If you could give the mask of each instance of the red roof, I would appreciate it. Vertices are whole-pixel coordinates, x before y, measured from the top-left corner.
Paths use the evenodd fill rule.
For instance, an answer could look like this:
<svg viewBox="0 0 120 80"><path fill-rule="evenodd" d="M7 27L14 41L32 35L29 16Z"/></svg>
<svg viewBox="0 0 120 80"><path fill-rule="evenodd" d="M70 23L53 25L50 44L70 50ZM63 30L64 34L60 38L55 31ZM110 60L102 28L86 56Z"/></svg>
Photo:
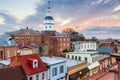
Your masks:
<svg viewBox="0 0 120 80"><path fill-rule="evenodd" d="M18 59L24 70L27 75L29 75L37 73L44 71L48 70L47 69L47 68L44 62L43 63L38 54L30 54L28 55L22 55L18 56ZM33 68L29 61L32 60L33 60L36 59L38 60L38 67L37 68ZM12 59L16 57L14 56L15 57L11 57L11 61L15 60L14 59Z"/></svg>

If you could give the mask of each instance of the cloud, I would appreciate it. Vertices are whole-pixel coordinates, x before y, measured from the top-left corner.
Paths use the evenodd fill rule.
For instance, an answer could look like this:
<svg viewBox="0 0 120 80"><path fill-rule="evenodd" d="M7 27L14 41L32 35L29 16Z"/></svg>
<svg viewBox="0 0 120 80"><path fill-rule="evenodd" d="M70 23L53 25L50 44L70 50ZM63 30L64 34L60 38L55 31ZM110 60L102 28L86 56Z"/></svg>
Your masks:
<svg viewBox="0 0 120 80"><path fill-rule="evenodd" d="M7 31L12 31L18 29L20 29L21 26L18 20L16 20L18 19L8 13L5 13L1 11L0 14L0 19L3 21L0 21L2 24L0 24L0 34L2 34Z"/></svg>
<svg viewBox="0 0 120 80"><path fill-rule="evenodd" d="M81 31L79 31L79 32L84 34L86 37L91 38L92 36L96 36L98 38L115 38L119 39L120 37L119 33L120 34L119 30L120 32L120 26L106 27L94 26L90 26L92 27L89 27Z"/></svg>
<svg viewBox="0 0 120 80"><path fill-rule="evenodd" d="M0 18L0 25L3 25L4 24L4 20L1 16Z"/></svg>
<svg viewBox="0 0 120 80"><path fill-rule="evenodd" d="M115 7L114 10L115 12L120 10L120 5L119 5Z"/></svg>

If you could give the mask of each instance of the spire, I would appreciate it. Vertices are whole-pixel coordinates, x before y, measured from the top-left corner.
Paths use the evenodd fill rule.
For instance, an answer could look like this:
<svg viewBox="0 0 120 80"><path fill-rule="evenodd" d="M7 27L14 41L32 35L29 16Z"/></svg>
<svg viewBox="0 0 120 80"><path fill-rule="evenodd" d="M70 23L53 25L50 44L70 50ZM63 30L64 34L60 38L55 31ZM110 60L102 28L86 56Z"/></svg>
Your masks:
<svg viewBox="0 0 120 80"><path fill-rule="evenodd" d="M48 1L47 13L47 16L49 16L51 11L49 10L51 9L50 6L50 1Z"/></svg>

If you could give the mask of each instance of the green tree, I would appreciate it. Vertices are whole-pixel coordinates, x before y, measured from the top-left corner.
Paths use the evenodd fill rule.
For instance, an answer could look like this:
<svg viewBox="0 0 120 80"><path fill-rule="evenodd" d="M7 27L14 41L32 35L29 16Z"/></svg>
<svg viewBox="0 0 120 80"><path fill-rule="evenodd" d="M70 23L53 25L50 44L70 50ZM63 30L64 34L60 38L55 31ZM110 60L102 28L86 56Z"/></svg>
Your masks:
<svg viewBox="0 0 120 80"><path fill-rule="evenodd" d="M66 47L63 51L63 53L67 53L68 51L68 49Z"/></svg>
<svg viewBox="0 0 120 80"><path fill-rule="evenodd" d="M39 51L39 55L42 56L44 55L44 52L45 50L43 45L38 47Z"/></svg>

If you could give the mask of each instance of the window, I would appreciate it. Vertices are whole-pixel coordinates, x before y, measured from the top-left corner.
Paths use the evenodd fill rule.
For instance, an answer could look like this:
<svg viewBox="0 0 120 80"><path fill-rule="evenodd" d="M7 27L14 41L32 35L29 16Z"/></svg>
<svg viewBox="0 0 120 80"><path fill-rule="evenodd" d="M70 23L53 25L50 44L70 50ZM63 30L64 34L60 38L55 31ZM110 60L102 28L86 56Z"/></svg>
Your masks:
<svg viewBox="0 0 120 80"><path fill-rule="evenodd" d="M33 80L33 78L31 77L29 77L29 80Z"/></svg>
<svg viewBox="0 0 120 80"><path fill-rule="evenodd" d="M74 59L74 56L72 54L72 59Z"/></svg>
<svg viewBox="0 0 120 80"><path fill-rule="evenodd" d="M29 35L29 32L26 32L26 35Z"/></svg>
<svg viewBox="0 0 120 80"><path fill-rule="evenodd" d="M28 41L29 39L27 36L26 40Z"/></svg>
<svg viewBox="0 0 120 80"><path fill-rule="evenodd" d="M77 56L75 56L75 60L77 60Z"/></svg>
<svg viewBox="0 0 120 80"><path fill-rule="evenodd" d="M64 45L65 47L65 42Z"/></svg>
<svg viewBox="0 0 120 80"><path fill-rule="evenodd" d="M21 40L23 41L24 39L22 36Z"/></svg>
<svg viewBox="0 0 120 80"><path fill-rule="evenodd" d="M68 59L70 57L68 54Z"/></svg>
<svg viewBox="0 0 120 80"><path fill-rule="evenodd" d="M65 41L66 41L65 37L64 40Z"/></svg>
<svg viewBox="0 0 120 80"><path fill-rule="evenodd" d="M86 48L86 45L84 45L84 48Z"/></svg>
<svg viewBox="0 0 120 80"><path fill-rule="evenodd" d="M81 57L79 55L79 59L81 62Z"/></svg>
<svg viewBox="0 0 120 80"><path fill-rule="evenodd" d="M61 53L62 52L62 48L60 48Z"/></svg>
<svg viewBox="0 0 120 80"><path fill-rule="evenodd" d="M47 29L47 26L44 27Z"/></svg>
<svg viewBox="0 0 120 80"><path fill-rule="evenodd" d="M60 45L62 46L62 42Z"/></svg>
<svg viewBox="0 0 120 80"><path fill-rule="evenodd" d="M69 41L69 39L66 40Z"/></svg>
<svg viewBox="0 0 120 80"><path fill-rule="evenodd" d="M38 60L36 59L34 60L33 61L33 68L37 68L38 66Z"/></svg>
<svg viewBox="0 0 120 80"><path fill-rule="evenodd" d="M19 39L19 37L16 37L16 41L20 40Z"/></svg>
<svg viewBox="0 0 120 80"><path fill-rule="evenodd" d="M0 58L3 58L3 51L0 51Z"/></svg>
<svg viewBox="0 0 120 80"><path fill-rule="evenodd" d="M57 68L53 68L52 71L52 75L55 76L57 75Z"/></svg>
<svg viewBox="0 0 120 80"><path fill-rule="evenodd" d="M64 71L64 66L60 66L60 73L63 73Z"/></svg>
<svg viewBox="0 0 120 80"><path fill-rule="evenodd" d="M59 40L62 41L62 39Z"/></svg>
<svg viewBox="0 0 120 80"><path fill-rule="evenodd" d="M48 27L51 28L51 26Z"/></svg>
<svg viewBox="0 0 120 80"><path fill-rule="evenodd" d="M69 46L69 43L66 45Z"/></svg>
<svg viewBox="0 0 120 80"><path fill-rule="evenodd" d="M45 73L42 73L42 79L45 79Z"/></svg>
<svg viewBox="0 0 120 80"><path fill-rule="evenodd" d="M39 75L36 75L36 80L39 80Z"/></svg>
<svg viewBox="0 0 120 80"><path fill-rule="evenodd" d="M85 61L87 61L87 57L85 57Z"/></svg>
<svg viewBox="0 0 120 80"><path fill-rule="evenodd" d="M88 47L89 49L89 45L88 43Z"/></svg>

